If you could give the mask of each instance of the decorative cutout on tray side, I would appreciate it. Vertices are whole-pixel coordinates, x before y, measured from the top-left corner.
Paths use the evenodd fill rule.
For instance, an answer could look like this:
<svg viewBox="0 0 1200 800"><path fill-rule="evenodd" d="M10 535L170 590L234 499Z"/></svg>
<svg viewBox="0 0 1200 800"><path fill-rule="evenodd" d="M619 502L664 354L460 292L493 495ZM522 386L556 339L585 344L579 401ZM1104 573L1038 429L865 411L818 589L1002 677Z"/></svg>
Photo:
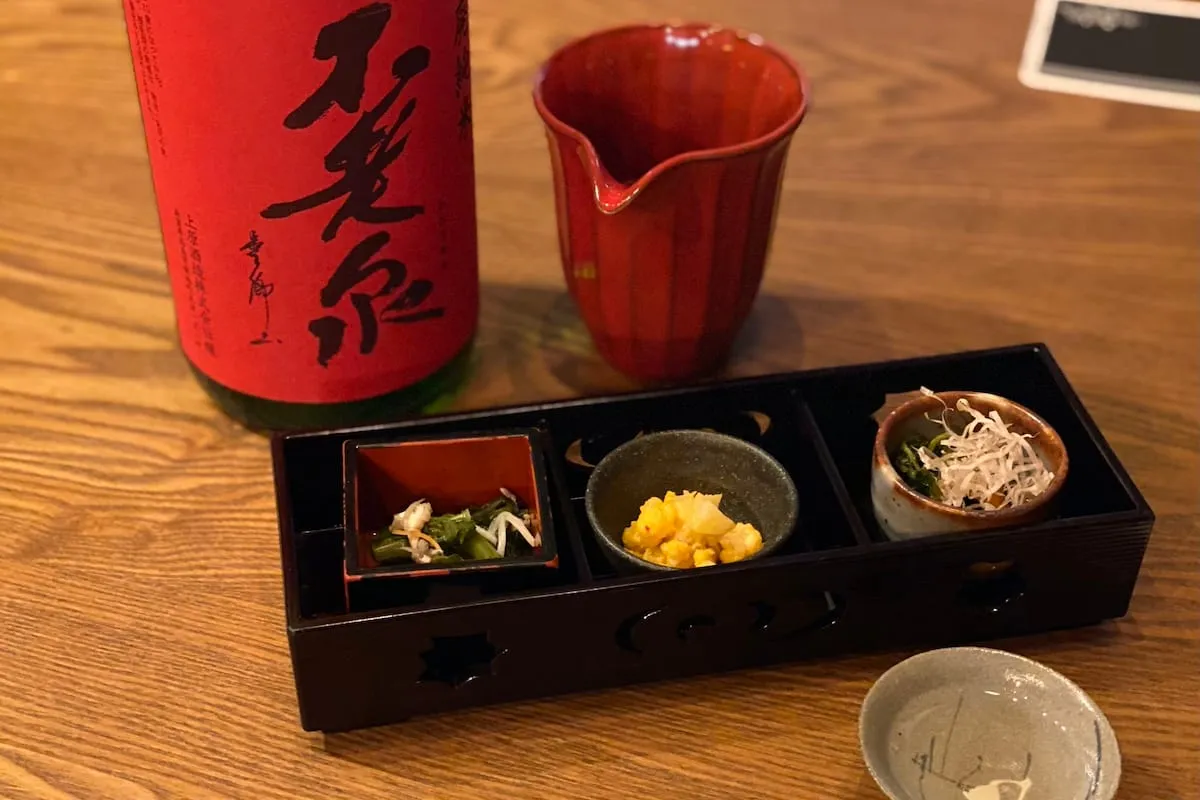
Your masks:
<svg viewBox="0 0 1200 800"><path fill-rule="evenodd" d="M640 654L642 650L633 642L633 633L635 629L655 616L662 613L663 609L660 608L633 615L625 619L618 627L615 638L618 647L626 651Z"/></svg>
<svg viewBox="0 0 1200 800"><path fill-rule="evenodd" d="M493 674L492 667L495 659L507 651L498 649L489 639L486 632L462 636L432 637L432 647L420 654L425 666L418 681L443 683L457 688L477 679Z"/></svg>
<svg viewBox="0 0 1200 800"><path fill-rule="evenodd" d="M799 596L779 604L770 618L762 624L761 631L769 640L778 641L799 638L835 624L841 617L845 609L845 600L839 595L827 591Z"/></svg>
<svg viewBox="0 0 1200 800"><path fill-rule="evenodd" d="M590 437L586 439L577 439L570 444L565 452L565 459L570 463L589 469L595 468L596 464L584 457L584 447L594 441L596 437ZM632 441L644 435L645 431L639 430L626 441ZM609 446L604 455L625 442L621 441ZM604 456L602 454L596 457L596 463Z"/></svg>
<svg viewBox="0 0 1200 800"><path fill-rule="evenodd" d="M713 645L730 644L754 638L781 641L808 635L836 623L844 611L845 601L839 596L826 591L724 606L719 610L663 607L633 614L623 620L617 627L614 637L616 645L623 650L638 655L703 643Z"/></svg>
<svg viewBox="0 0 1200 800"><path fill-rule="evenodd" d="M749 440L755 440L764 437L773 424L772 418L764 412L753 410L738 412L719 418L716 423L702 426L685 424L657 426L643 426L630 435L608 431L576 439L569 444L564 453L565 460L569 463L585 469L592 469L607 454L622 444L652 432L683 428L692 428L735 436Z"/></svg>
<svg viewBox="0 0 1200 800"><path fill-rule="evenodd" d="M772 420L770 416L760 411L749 411L744 413L752 419L758 427L760 436L765 436L772 424Z"/></svg>
<svg viewBox="0 0 1200 800"><path fill-rule="evenodd" d="M1025 595L1026 582L1011 559L1001 562L981 562L973 564L967 569L964 583L958 593L959 603L996 613Z"/></svg>
<svg viewBox="0 0 1200 800"><path fill-rule="evenodd" d="M775 605L762 601L758 601L751 604L755 609L757 613L755 621L755 627L760 631L765 631L774 619L778 611Z"/></svg>
<svg viewBox="0 0 1200 800"><path fill-rule="evenodd" d="M706 628L713 628L716 624L716 620L712 617L708 615L696 615L684 619L677 625L676 634L678 638L685 641L696 638Z"/></svg>

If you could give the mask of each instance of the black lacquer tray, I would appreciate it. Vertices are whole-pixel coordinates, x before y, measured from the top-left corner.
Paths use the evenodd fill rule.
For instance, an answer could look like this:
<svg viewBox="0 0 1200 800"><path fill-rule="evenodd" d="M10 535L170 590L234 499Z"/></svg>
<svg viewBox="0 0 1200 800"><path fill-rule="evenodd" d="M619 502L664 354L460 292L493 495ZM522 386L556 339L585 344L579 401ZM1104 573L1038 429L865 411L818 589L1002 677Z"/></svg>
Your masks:
<svg viewBox="0 0 1200 800"><path fill-rule="evenodd" d="M273 447L288 634L302 726L308 730L343 731L451 709L859 651L958 644L1097 623L1126 614L1153 524L1153 513L1118 461L1045 346L1026 346L792 373L668 390L424 418L388 426L276 436ZM403 591L346 593L343 582L342 445L348 439L402 438L528 427L544 431L553 518L559 548L559 569L404 582ZM582 505L591 463L639 432L683 427L709 428L748 439L772 453L789 470L802 496L798 529L781 550L767 557L715 568L619 576L595 542ZM888 395L921 388L992 391L1033 409L1058 430L1071 456L1071 470L1054 518L1030 527L893 542L883 537L872 515L868 483L876 412Z"/></svg>

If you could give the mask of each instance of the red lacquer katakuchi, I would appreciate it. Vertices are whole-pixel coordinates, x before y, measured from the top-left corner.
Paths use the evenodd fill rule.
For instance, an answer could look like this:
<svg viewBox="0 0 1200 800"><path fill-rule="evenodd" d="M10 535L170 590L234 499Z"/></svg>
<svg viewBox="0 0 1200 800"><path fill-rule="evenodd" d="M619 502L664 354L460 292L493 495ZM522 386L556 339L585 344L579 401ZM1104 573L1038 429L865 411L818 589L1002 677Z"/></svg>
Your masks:
<svg viewBox="0 0 1200 800"><path fill-rule="evenodd" d="M722 365L758 294L771 237L788 149L809 103L806 79L791 59L755 35L705 24L624 27L597 33L562 47L548 59L535 81L534 102L548 132L562 257L568 287L602 357L626 374L645 381L679 380L706 375Z"/></svg>

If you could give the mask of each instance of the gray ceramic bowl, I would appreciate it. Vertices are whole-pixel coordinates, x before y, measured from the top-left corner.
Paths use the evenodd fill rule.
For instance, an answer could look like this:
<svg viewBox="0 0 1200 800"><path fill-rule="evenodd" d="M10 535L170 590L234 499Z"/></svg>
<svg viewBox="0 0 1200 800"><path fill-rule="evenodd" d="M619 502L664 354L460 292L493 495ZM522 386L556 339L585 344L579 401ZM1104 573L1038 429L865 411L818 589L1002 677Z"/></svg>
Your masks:
<svg viewBox="0 0 1200 800"><path fill-rule="evenodd" d="M1065 446L1056 431L1040 417L1025 407L996 395L978 392L951 391L915 397L892 411L879 427L874 445L871 492L874 515L885 535L896 541L952 532L962 533L1035 523L1048 516L1055 498L1067 478L1069 462ZM973 511L952 507L924 496L908 487L893 466L890 457L902 441L913 435L930 437L943 431L940 424L927 418L927 414L935 418L948 406L951 410L947 418L950 425L960 430L970 417L953 409L960 398L966 398L974 409L986 414L994 410L1016 432L1033 435L1031 446L1055 476L1044 493L1019 507L990 511Z"/></svg>
<svg viewBox="0 0 1200 800"><path fill-rule="evenodd" d="M860 714L860 741L867 767L886 796L896 800L1112 800L1122 771L1119 749L1110 724L1095 703L1074 683L1040 663L1009 653L975 646L928 651L903 661L885 673L867 694Z"/></svg>
<svg viewBox="0 0 1200 800"><path fill-rule="evenodd" d="M610 561L620 570L641 569L663 571L679 570L650 563L623 549L622 533L638 516L641 505L651 497L662 497L668 491L694 491L723 494L721 510L734 521L752 523L763 536L763 548L751 558L759 558L779 548L793 532L798 514L797 489L784 467L765 451L738 438L712 432L691 429L660 432L638 437L616 448L598 463L588 482L585 499L587 514L599 541Z"/></svg>

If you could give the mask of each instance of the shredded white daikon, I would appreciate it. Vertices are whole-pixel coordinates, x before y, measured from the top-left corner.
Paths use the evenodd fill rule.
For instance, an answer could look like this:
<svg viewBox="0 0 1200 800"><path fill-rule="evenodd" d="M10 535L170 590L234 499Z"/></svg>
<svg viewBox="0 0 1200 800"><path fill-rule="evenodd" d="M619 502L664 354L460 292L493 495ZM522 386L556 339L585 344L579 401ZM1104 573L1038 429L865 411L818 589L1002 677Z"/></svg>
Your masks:
<svg viewBox="0 0 1200 800"><path fill-rule="evenodd" d="M497 515L490 524L486 532L486 536L492 543L499 555L504 556L505 554L507 542L507 532L501 515Z"/></svg>
<svg viewBox="0 0 1200 800"><path fill-rule="evenodd" d="M956 410L970 415L971 419L961 432L956 432L947 424L946 417L949 408L944 409L939 421L946 432L940 443L942 455L936 455L926 447L919 448L917 454L923 466L934 473L945 504L961 508L972 500L983 510L996 510L1018 506L1043 493L1054 479L1054 473L1047 468L1030 443L1033 435L1015 433L994 410L986 416L971 407L967 399L963 398L956 403ZM922 388L922 393L933 395L928 389Z"/></svg>
<svg viewBox="0 0 1200 800"><path fill-rule="evenodd" d="M519 518L510 512L502 511L494 518L487 532L494 535L496 539L493 543L500 555L504 556L507 542L507 531L510 526L522 536L531 547L537 547L541 545L541 539L540 534L530 532L533 516L527 511ZM519 507L520 503L516 495L504 487L500 487L500 493L515 505Z"/></svg>
<svg viewBox="0 0 1200 800"><path fill-rule="evenodd" d="M476 532L483 538L490 543L493 547L498 543L494 532L484 528L482 526L476 525Z"/></svg>
<svg viewBox="0 0 1200 800"><path fill-rule="evenodd" d="M497 515L497 519L502 519L522 536L531 547L536 547L540 545L540 536L535 536L528 528L524 520L509 512L505 511Z"/></svg>

